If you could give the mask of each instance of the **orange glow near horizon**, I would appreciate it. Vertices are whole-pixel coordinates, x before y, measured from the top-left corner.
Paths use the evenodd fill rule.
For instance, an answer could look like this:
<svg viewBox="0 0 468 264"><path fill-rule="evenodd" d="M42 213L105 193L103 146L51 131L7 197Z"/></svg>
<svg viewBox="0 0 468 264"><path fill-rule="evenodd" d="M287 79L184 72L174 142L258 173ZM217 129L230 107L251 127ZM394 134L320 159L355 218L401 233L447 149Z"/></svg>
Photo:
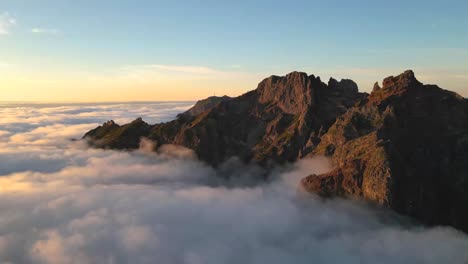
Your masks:
<svg viewBox="0 0 468 264"><path fill-rule="evenodd" d="M15 71L9 71L5 69L0 73L0 102L10 101L15 102L111 102L134 101L196 101L214 95L237 96L254 89L261 80L273 74L283 75L291 71L285 70L280 73L255 73L220 71L203 67L151 65L124 69L124 71L104 74L81 73L72 71L61 72L47 71L29 71L22 69ZM309 74L313 73L322 77L322 81L327 82L330 75L336 78L350 78L358 83L360 91L369 92L374 82L392 74L398 74L403 69L388 69L380 71L367 71L353 69L325 70L318 71L309 70ZM424 83L436 84L445 89L453 90L464 97L468 97L468 87L464 87L466 75L457 75L425 70L416 70L416 77Z"/></svg>
<svg viewBox="0 0 468 264"><path fill-rule="evenodd" d="M0 101L25 101L48 102L101 102L124 101L190 101L205 98L214 94L221 95L237 96L256 87L260 77L243 74L229 74L209 76L200 76L192 74L156 74L145 73L141 74L134 74L110 76L74 75L48 76L33 74L0 74Z"/></svg>

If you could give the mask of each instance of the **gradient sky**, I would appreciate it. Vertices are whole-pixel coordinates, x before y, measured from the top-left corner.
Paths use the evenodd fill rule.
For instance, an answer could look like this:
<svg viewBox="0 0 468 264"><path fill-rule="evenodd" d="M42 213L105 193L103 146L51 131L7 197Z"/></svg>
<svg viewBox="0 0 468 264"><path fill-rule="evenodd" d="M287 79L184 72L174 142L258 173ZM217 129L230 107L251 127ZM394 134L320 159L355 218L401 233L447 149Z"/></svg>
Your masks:
<svg viewBox="0 0 468 264"><path fill-rule="evenodd" d="M426 83L434 83L468 97L468 1L378 1L221 1L91 0L0 0L0 101L138 101L161 100L193 100L216 94L238 95L254 88L264 78L273 74L282 75L294 70L320 75L324 81L332 76L338 79L349 78L355 80L363 91L369 91L374 82L412 68L420 80Z"/></svg>

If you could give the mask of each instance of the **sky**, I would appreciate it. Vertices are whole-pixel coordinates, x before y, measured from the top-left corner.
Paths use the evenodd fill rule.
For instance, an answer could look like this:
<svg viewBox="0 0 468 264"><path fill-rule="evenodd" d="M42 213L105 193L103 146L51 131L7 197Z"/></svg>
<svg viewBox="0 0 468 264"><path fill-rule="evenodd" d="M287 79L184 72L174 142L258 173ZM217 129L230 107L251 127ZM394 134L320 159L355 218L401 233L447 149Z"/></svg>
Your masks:
<svg viewBox="0 0 468 264"><path fill-rule="evenodd" d="M456 91L463 96L468 97L468 1L399 1L323 1L307 0L275 1L218 1L210 0L200 1L60 0L0 0L0 101L73 101L81 102L104 101L135 101L198 100L214 94L236 96L255 88L262 79L272 75L283 75L295 70L321 76L323 81L332 76L337 79L348 78L355 80L362 91L370 91L373 83L391 75L396 75L407 69L413 69L418 79L425 83L437 84L443 88Z"/></svg>

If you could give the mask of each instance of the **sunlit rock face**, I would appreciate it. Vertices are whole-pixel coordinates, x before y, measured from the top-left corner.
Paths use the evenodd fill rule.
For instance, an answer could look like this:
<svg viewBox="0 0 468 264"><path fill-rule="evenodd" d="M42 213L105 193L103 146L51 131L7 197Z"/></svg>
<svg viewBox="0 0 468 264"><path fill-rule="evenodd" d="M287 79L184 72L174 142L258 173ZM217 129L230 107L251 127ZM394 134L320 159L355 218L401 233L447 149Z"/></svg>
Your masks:
<svg viewBox="0 0 468 264"><path fill-rule="evenodd" d="M434 85L424 85L417 80L411 70L398 76L385 78L382 89L376 89L365 99L338 118L336 122L321 139L319 146L314 150L314 154L321 154L329 156L335 161L336 169L332 172L321 176L311 175L301 182L311 193L316 191L328 195L336 195L361 198L375 202L430 224L452 225L468 232L468 211L464 209L468 203L468 127L468 105L467 100L452 92L444 90Z"/></svg>

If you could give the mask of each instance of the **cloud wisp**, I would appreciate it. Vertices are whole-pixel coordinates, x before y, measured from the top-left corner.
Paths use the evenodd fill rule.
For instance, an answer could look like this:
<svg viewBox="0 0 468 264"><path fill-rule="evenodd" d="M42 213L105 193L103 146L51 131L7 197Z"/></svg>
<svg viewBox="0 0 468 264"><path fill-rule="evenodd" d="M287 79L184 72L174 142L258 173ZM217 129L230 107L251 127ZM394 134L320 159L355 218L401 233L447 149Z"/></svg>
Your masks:
<svg viewBox="0 0 468 264"><path fill-rule="evenodd" d="M25 263L236 263L460 263L467 260L468 237L450 228L426 228L415 225L391 213L357 202L341 200L325 200L298 192L297 185L300 178L311 173L321 173L331 169L328 160L319 158L306 160L268 172L271 180L261 183L255 180L267 173L261 168L241 163L233 158L216 170L197 160L190 150L168 145L156 154L148 152L150 142L143 140L140 150L131 153L90 149L81 141L71 142L69 138L79 138L87 129L105 121L108 115L120 123L141 116L152 122L166 121L191 105L187 103L162 103L122 104L56 105L18 105L0 106L0 142L0 262Z"/></svg>
<svg viewBox="0 0 468 264"><path fill-rule="evenodd" d="M120 70L125 75L135 80L142 82L147 82L156 78L169 78L196 80L202 79L205 80L215 80L219 78L225 78L229 79L234 78L244 78L253 75L250 73L242 72L237 68L232 68L228 70L222 70L204 66L190 65L174 65L152 64L145 65L129 65L121 67Z"/></svg>
<svg viewBox="0 0 468 264"><path fill-rule="evenodd" d="M16 25L16 19L12 17L9 13L5 12L5 13L0 14L0 35L5 35L9 34L12 27Z"/></svg>
<svg viewBox="0 0 468 264"><path fill-rule="evenodd" d="M61 33L58 29L50 28L34 28L30 30L33 34L48 35L57 35Z"/></svg>

